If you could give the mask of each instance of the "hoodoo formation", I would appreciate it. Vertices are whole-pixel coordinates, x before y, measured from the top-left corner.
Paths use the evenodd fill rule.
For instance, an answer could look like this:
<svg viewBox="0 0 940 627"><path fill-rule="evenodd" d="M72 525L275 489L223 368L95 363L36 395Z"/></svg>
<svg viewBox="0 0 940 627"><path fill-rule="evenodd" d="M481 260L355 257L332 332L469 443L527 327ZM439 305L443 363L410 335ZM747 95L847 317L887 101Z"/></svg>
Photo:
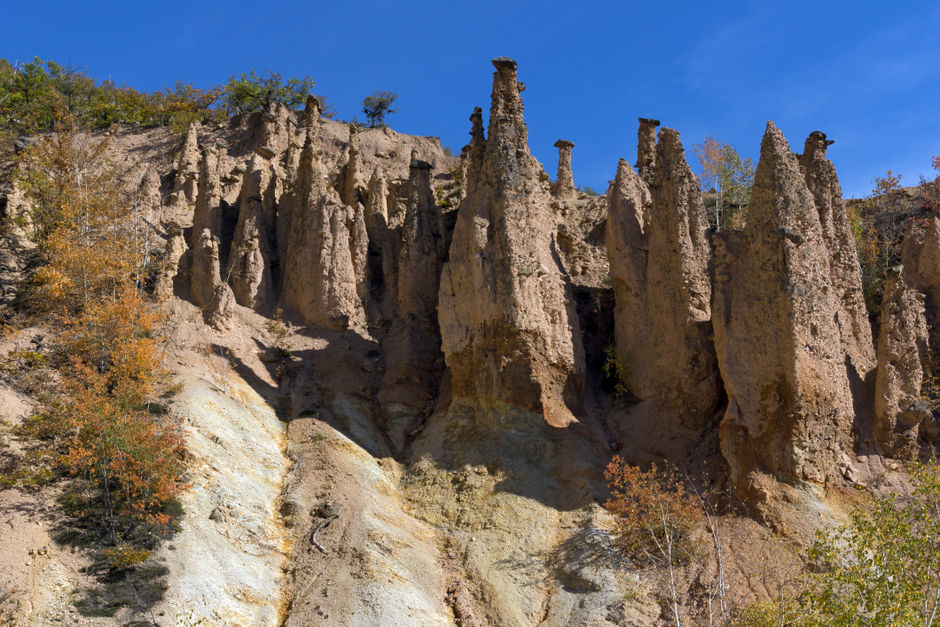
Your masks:
<svg viewBox="0 0 940 627"><path fill-rule="evenodd" d="M454 397L504 402L528 410L542 410L553 419L563 423L566 403L578 404L581 391L584 363L578 323L567 282L555 256L548 185L540 178L542 168L529 152L515 60L500 58L494 60L495 71L488 132L481 150L482 133L477 130L475 115L471 147L467 196L461 203L447 262L441 274L439 313L443 349L451 377Z"/></svg>
<svg viewBox="0 0 940 627"><path fill-rule="evenodd" d="M558 139L558 171L554 184L531 152L516 61L495 58L489 115L474 107L469 142L457 159L438 140L325 119L318 98L308 95L303 112L276 101L222 122L191 123L183 136L146 145L131 127L115 132L116 147L140 161L128 188L162 241L150 266L152 291L179 326L167 362L183 391L171 406L183 417L193 456L212 480L193 473L179 543L200 558L163 551L172 584L160 610L189 606L209 624L660 625L666 585L642 580L650 567L624 560L603 471L615 453L634 465L653 461L691 475L706 467L706 483L748 510L722 512L730 543L740 537L780 556L846 512L845 502L834 497L894 476L895 460L911 461L940 445L940 431L927 393L940 343L940 218L910 220L901 261L885 279L875 345L856 244L825 133L812 131L798 156L772 121L766 125L743 228L717 231L708 222L713 199L694 174L678 131L639 117L636 166L622 157L604 195L573 183L570 141ZM755 564L736 554L728 570L751 601L784 589L785 578L755 586ZM28 257L0 241L3 305L11 305ZM6 212L24 211L22 192L13 184L1 188ZM707 584L688 567L678 585L693 591ZM706 623L704 600L682 610ZM249 479L225 477L242 464Z"/></svg>

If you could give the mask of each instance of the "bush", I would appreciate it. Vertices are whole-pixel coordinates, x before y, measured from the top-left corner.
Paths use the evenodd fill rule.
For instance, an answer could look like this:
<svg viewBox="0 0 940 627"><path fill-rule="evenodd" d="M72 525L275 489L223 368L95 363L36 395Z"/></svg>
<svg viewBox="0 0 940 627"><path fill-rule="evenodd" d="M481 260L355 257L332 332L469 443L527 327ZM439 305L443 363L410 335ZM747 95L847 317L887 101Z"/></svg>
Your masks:
<svg viewBox="0 0 940 627"><path fill-rule="evenodd" d="M677 472L652 464L647 471L628 464L617 455L605 469L605 478L612 495L604 506L617 517L619 541L633 560L644 564L685 563L700 549L693 537L693 531L702 521L702 511L698 497L688 492Z"/></svg>

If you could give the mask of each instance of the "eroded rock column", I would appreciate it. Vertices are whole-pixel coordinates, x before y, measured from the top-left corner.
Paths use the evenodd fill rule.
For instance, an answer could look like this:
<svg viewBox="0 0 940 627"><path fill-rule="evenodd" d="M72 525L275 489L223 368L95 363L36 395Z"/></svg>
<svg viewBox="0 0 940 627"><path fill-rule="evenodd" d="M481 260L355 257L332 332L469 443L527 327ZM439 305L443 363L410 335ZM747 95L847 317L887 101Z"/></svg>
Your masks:
<svg viewBox="0 0 940 627"><path fill-rule="evenodd" d="M659 120L639 117L638 143L637 162L636 166L637 172L642 180L648 185L652 185L652 178L656 163L656 129L660 124Z"/></svg>
<svg viewBox="0 0 940 627"><path fill-rule="evenodd" d="M553 223L548 186L538 178L542 168L530 154L515 61L505 58L494 59L495 68L488 136L481 156L479 150L482 133L477 130L475 113L468 176L468 195L461 204L450 250L441 278L439 316L444 354L451 370L454 397L508 403L524 409L543 410L549 420L566 421L563 401L580 402L584 363L578 323L568 285L553 251Z"/></svg>
<svg viewBox="0 0 940 627"><path fill-rule="evenodd" d="M856 245L851 229L834 165L826 157L827 147L833 143L821 131L814 131L807 139L800 160L804 170L807 186L814 197L824 240L829 251L830 273L833 287L840 305L837 321L843 346L849 359L847 366L853 370L852 374L862 380L875 366L875 352L870 325L862 291L861 274Z"/></svg>
<svg viewBox="0 0 940 627"><path fill-rule="evenodd" d="M300 158L297 177L289 197L285 201L288 220L283 236L286 241L283 275L283 300L312 324L340 329L365 327L365 320L351 248L347 209L335 191L327 185L320 161L319 104L312 96L308 101L305 117L306 139Z"/></svg>
<svg viewBox="0 0 940 627"><path fill-rule="evenodd" d="M832 283L830 255L813 197L808 187L801 167L782 134L772 123L767 123L744 231L722 233L717 239L713 322L718 359L730 402L720 429L721 448L739 494L760 513L767 514L776 481L792 483L802 480L823 483L838 477L852 450L851 433L854 416L853 402L845 367L845 354L836 320L842 304Z"/></svg>
<svg viewBox="0 0 940 627"><path fill-rule="evenodd" d="M897 269L890 271L884 289L877 357L878 363L875 391L876 436L884 452L895 457L914 459L919 451L918 440L919 426L932 420L927 402L922 400L923 368L922 364L928 353L928 334L924 311L924 297L920 292L904 283Z"/></svg>
<svg viewBox="0 0 940 627"><path fill-rule="evenodd" d="M574 144L567 140L559 139L554 145L559 151L557 177L554 189L554 195L560 197L569 197L575 194L575 190L571 165L571 155Z"/></svg>

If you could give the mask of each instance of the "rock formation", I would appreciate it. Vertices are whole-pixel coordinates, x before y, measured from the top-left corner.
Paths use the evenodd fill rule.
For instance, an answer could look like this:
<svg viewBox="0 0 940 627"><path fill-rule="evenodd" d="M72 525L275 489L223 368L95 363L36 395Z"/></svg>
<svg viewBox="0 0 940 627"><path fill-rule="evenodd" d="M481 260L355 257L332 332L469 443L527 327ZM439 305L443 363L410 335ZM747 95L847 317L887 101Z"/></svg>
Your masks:
<svg viewBox="0 0 940 627"><path fill-rule="evenodd" d="M361 173L361 163L359 125L349 124L348 160L344 171L342 188L343 200L347 207L347 226L350 236L349 244L356 278L357 292L362 303L367 305L369 298L369 281L367 269L368 239L364 205L367 200L367 188Z"/></svg>
<svg viewBox="0 0 940 627"><path fill-rule="evenodd" d="M637 162L636 166L637 172L642 180L648 185L652 184L652 178L656 163L656 129L660 124L659 120L639 117L638 143Z"/></svg>
<svg viewBox="0 0 940 627"><path fill-rule="evenodd" d="M606 230L606 239L612 287L615 295L615 348L626 360L632 355L642 355L648 340L642 326L647 319L646 276L648 248L645 230L650 220L651 196L646 185L626 160L621 159L618 164L617 174L608 191L608 216ZM630 367L626 373L628 378L624 383L637 394L641 386L639 382L640 374L636 368Z"/></svg>
<svg viewBox="0 0 940 627"><path fill-rule="evenodd" d="M898 269L891 270L885 283L877 357L878 363L875 392L876 436L884 452L895 457L914 459L918 452L918 426L930 419L927 403L920 398L924 372L922 364L927 356L928 333L924 313L924 297L919 291L904 284Z"/></svg>
<svg viewBox="0 0 940 627"><path fill-rule="evenodd" d="M335 328L364 327L364 313L357 289L357 278L350 246L347 210L334 190L327 185L318 156L320 151L319 128L319 106L315 98L309 97L305 114L306 138L299 162L297 178L285 203L286 224L278 224L278 230L286 241L283 272L283 299L310 323Z"/></svg>
<svg viewBox="0 0 940 627"><path fill-rule="evenodd" d="M452 376L453 397L503 402L525 409L543 411L549 420L566 421L560 405L565 400L578 404L583 382L584 361L579 328L570 292L554 249L549 187L540 180L541 165L530 155L515 60L496 58L489 129L483 152L472 149L468 175L468 194L460 207L447 262L442 270L439 312L443 348ZM474 132L475 143L482 135Z"/></svg>
<svg viewBox="0 0 940 627"><path fill-rule="evenodd" d="M192 294L202 309L205 321L216 329L223 330L228 327L234 312L235 299L230 286L220 280L219 246L217 240L208 229L203 229L193 249Z"/></svg>
<svg viewBox="0 0 940 627"><path fill-rule="evenodd" d="M393 445L400 451L404 448L405 438L420 417L432 408L443 365L440 334L437 319L438 294L441 268L444 255L444 237L442 221L430 184L430 165L421 161L412 161L409 182L409 201L401 236L401 246L398 264L397 311L391 330L385 342L387 361L386 372L379 398L387 413L386 432Z"/></svg>
<svg viewBox="0 0 940 627"><path fill-rule="evenodd" d="M912 223L905 236L902 249L903 274L906 282L924 293L926 316L931 336L931 346L934 352L940 351L940 218L933 216L928 219L926 225Z"/></svg>
<svg viewBox="0 0 940 627"><path fill-rule="evenodd" d="M198 137L200 126L198 122L192 122L189 126L180 150L171 198L171 202L186 208L192 208L196 201L198 190L198 183L200 159Z"/></svg>
<svg viewBox="0 0 940 627"><path fill-rule="evenodd" d="M862 380L875 364L874 348L870 324L862 290L861 275L856 246L847 215L834 165L826 157L826 149L833 143L822 132L814 131L807 139L800 160L804 170L807 185L814 197L824 240L830 253L830 275L837 298L841 305L837 315L837 322L844 349L850 361L847 365L855 371L855 375Z"/></svg>
<svg viewBox="0 0 940 627"><path fill-rule="evenodd" d="M739 494L761 515L767 515L775 481L793 483L803 480L821 483L836 478L851 449L851 429L855 412L836 318L843 305L832 283L828 248L813 197L796 156L792 154L784 136L772 123L768 123L754 180L747 223L742 232L723 232L716 240L715 285L712 313L718 359L728 398L728 407L720 428L721 448Z"/></svg>
<svg viewBox="0 0 940 627"><path fill-rule="evenodd" d="M291 110L286 104L279 102L272 102L269 106L267 111L262 114L263 118L259 143L256 153L267 159L286 152L290 145L293 133L293 118Z"/></svg>
<svg viewBox="0 0 940 627"><path fill-rule="evenodd" d="M571 166L571 154L574 144L568 140L559 139L554 145L559 151L557 178L553 191L555 196L563 198L573 196L575 191Z"/></svg>
<svg viewBox="0 0 940 627"><path fill-rule="evenodd" d="M216 147L206 147L199 167L198 192L193 219L192 233L189 245L192 255L190 261L190 290L195 303L206 309L212 301L215 286L220 280L218 240L221 232L221 187L218 164L218 151ZM206 250L207 242L212 242L212 251Z"/></svg>
<svg viewBox="0 0 940 627"><path fill-rule="evenodd" d="M663 128L653 159L658 165L654 171L652 193L628 164L621 162L609 198L608 241L612 277L616 300L615 325L619 358L625 360L627 386L635 396L669 410L689 426L701 427L710 419L717 405L720 388L710 329L710 246L708 241L706 216L697 181L686 161L678 132Z"/></svg>
<svg viewBox="0 0 940 627"><path fill-rule="evenodd" d="M366 196L366 185L361 172L360 127L355 124L349 124L348 158L343 177L342 194L343 202L350 207L359 204L364 204Z"/></svg>
<svg viewBox="0 0 940 627"><path fill-rule="evenodd" d="M227 271L236 301L241 305L260 311L272 301L273 293L270 254L263 217L263 191L269 186L271 175L270 169L260 156L255 155L245 173L238 203L239 213Z"/></svg>

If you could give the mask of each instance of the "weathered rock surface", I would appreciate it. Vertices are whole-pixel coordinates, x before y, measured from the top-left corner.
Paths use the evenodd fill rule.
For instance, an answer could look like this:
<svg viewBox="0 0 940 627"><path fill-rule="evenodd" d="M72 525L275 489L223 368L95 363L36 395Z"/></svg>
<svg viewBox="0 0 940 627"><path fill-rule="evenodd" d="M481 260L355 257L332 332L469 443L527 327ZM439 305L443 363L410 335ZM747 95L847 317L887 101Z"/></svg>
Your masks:
<svg viewBox="0 0 940 627"><path fill-rule="evenodd" d="M903 274L906 282L925 294L925 311L930 332L932 349L936 352L940 349L940 218L935 216L927 219L926 224L914 223L910 226L905 236L902 249Z"/></svg>
<svg viewBox="0 0 940 627"><path fill-rule="evenodd" d="M647 318L646 278L648 251L646 231L650 219L651 195L646 185L626 160L621 159L618 164L617 174L608 191L608 215L606 229L606 240L612 286L615 296L615 340L617 349L625 357L642 354L646 340L642 327ZM628 379L625 383L631 390L640 390L639 378L643 375L631 368L627 371Z"/></svg>
<svg viewBox="0 0 940 627"><path fill-rule="evenodd" d="M892 270L885 284L877 355L878 363L875 391L875 409L878 442L886 453L895 457L914 458L919 451L918 438L920 425L931 418L927 403L920 397L924 376L922 365L928 354L928 334L924 311L924 297L919 291L905 284L897 270Z"/></svg>
<svg viewBox="0 0 940 627"><path fill-rule="evenodd" d="M709 273L711 255L705 211L697 181L686 161L678 132L664 128L659 135L651 193L638 175L622 160L610 191L607 241L616 303L615 318L618 358L623 360L627 387L637 398L652 402L676 415L689 427L702 427L710 420L719 400L720 384L711 337L711 287Z"/></svg>
<svg viewBox="0 0 940 627"><path fill-rule="evenodd" d="M384 343L387 363L383 384L378 396L386 415L385 431L396 450L404 450L406 437L422 417L426 417L433 408L443 366L440 332L437 320L437 310L441 268L444 255L444 238L442 220L430 186L430 165L421 161L412 162L408 207L401 234L401 246L398 265L397 312L391 330Z"/></svg>
<svg viewBox="0 0 940 627"><path fill-rule="evenodd" d="M239 304L257 310L261 310L271 303L274 295L271 268L269 241L263 218L263 190L268 189L272 172L260 156L255 156L245 174L238 203L239 213L227 271L235 298Z"/></svg>
<svg viewBox="0 0 940 627"><path fill-rule="evenodd" d="M199 136L200 126L198 122L192 122L189 126L185 137L180 149L171 201L184 208L193 208L198 194L198 180L200 171Z"/></svg>
<svg viewBox="0 0 940 627"><path fill-rule="evenodd" d="M574 144L567 140L559 139L554 145L559 151L557 178L553 190L554 195L560 197L568 197L574 195L575 191L571 166L571 152Z"/></svg>
<svg viewBox="0 0 940 627"><path fill-rule="evenodd" d="M636 166L637 172L642 180L648 185L652 185L653 181L653 174L656 164L656 129L660 124L659 120L640 117L639 120L638 141L637 162Z"/></svg>
<svg viewBox="0 0 940 627"><path fill-rule="evenodd" d="M852 449L851 434L854 410L836 316L843 306L830 275L829 251L812 194L807 187L803 172L780 130L768 122L754 182L745 230L723 233L717 238L713 322L718 359L730 403L720 428L721 448L738 492L760 515L770 516L775 482L808 481L822 483L837 478Z"/></svg>
<svg viewBox="0 0 940 627"><path fill-rule="evenodd" d="M308 99L306 140L300 158L297 178L289 198L285 198L287 220L283 283L283 299L310 323L338 328L363 327L365 322L362 304L357 291L358 283L350 245L350 236L346 209L333 189L327 186L319 159L319 108L315 98Z"/></svg>
<svg viewBox="0 0 940 627"><path fill-rule="evenodd" d="M527 409L543 409L548 417L560 410L565 398L576 404L583 385L583 349L568 286L554 251L553 226L548 185L539 179L542 168L529 152L515 61L496 58L489 128L481 163L470 162L468 194L460 207L447 263L442 271L439 314L444 354L452 374L453 396L501 401Z"/></svg>
<svg viewBox="0 0 940 627"><path fill-rule="evenodd" d="M825 242L830 254L830 274L832 286L841 305L836 318L844 349L850 361L847 366L854 369L860 379L864 379L867 373L874 367L875 359L871 328L862 292L861 274L855 240L852 233L834 165L826 157L826 149L832 142L822 132L814 131L807 139L800 159L805 175L807 185L814 197Z"/></svg>
<svg viewBox="0 0 940 627"><path fill-rule="evenodd" d="M201 307L206 321L211 326L220 330L228 328L234 312L235 298L229 285L221 281L220 274L219 245L208 229L203 229L198 240L192 250L192 275L191 289L193 297Z"/></svg>

